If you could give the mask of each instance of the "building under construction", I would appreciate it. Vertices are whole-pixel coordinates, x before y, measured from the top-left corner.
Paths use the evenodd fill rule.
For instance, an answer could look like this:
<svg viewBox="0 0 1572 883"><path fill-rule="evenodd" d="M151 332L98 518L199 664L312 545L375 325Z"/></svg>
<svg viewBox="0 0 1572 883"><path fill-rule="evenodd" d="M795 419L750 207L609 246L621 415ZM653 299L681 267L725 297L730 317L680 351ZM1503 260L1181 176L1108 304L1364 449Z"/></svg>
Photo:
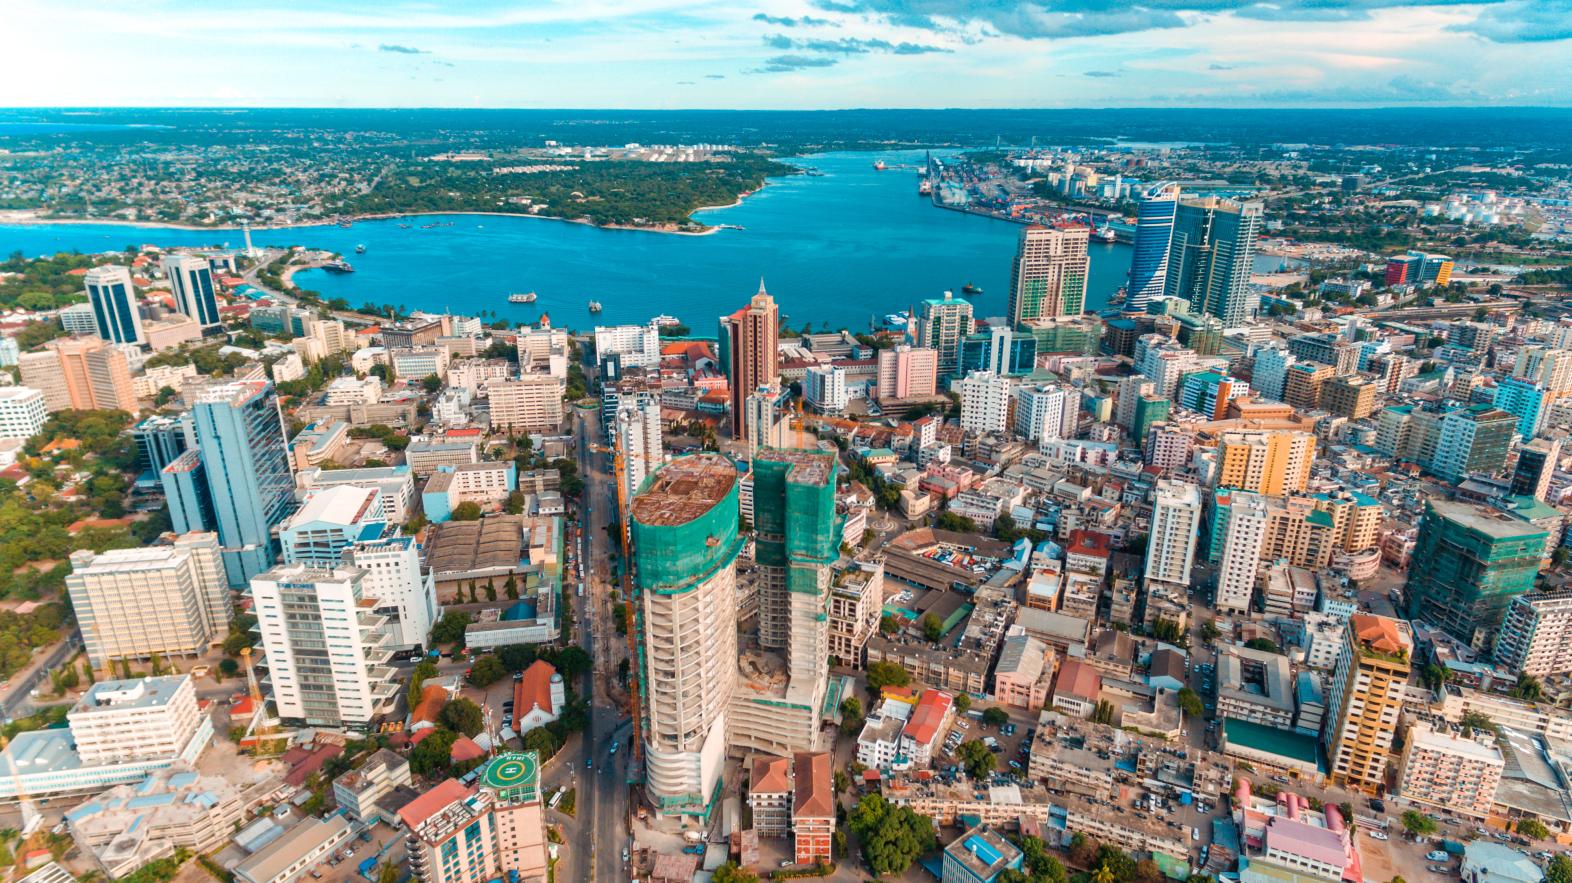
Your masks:
<svg viewBox="0 0 1572 883"><path fill-rule="evenodd" d="M652 473L628 509L633 554L641 719L645 749L646 793L655 810L665 815L708 817L720 792L727 741L727 713L737 685L736 560L740 550L737 469L729 459L717 454L697 454L673 460Z"/></svg>
<svg viewBox="0 0 1572 883"><path fill-rule="evenodd" d="M731 742L733 749L789 756L794 752L817 750L819 727L823 717L828 678L829 640L829 604L832 568L838 557L844 522L836 512L835 494L839 465L835 455L818 451L767 449L757 451L752 462L756 564L758 571L758 641L745 640L737 689L731 705Z"/></svg>

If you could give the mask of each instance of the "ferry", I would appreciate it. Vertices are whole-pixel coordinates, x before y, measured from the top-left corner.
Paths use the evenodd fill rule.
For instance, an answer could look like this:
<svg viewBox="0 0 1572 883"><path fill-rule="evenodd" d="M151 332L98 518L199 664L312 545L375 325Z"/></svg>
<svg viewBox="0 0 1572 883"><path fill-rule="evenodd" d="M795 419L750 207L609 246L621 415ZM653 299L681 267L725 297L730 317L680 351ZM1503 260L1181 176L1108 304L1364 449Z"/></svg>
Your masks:
<svg viewBox="0 0 1572 883"><path fill-rule="evenodd" d="M879 160L874 162L873 166L874 170L882 171L887 168L886 164L883 160Z"/></svg>
<svg viewBox="0 0 1572 883"><path fill-rule="evenodd" d="M323 269L337 273L350 273L354 272L352 265L343 260L334 260L326 263L322 265Z"/></svg>
<svg viewBox="0 0 1572 883"><path fill-rule="evenodd" d="M362 244L358 244L355 248L355 254L362 254L366 253L366 245Z"/></svg>
<svg viewBox="0 0 1572 883"><path fill-rule="evenodd" d="M591 299L588 304L588 309L590 313L598 313L602 311L602 306L600 302Z"/></svg>
<svg viewBox="0 0 1572 883"><path fill-rule="evenodd" d="M673 316L663 314L655 317L651 320L652 323L661 327L682 325L682 321Z"/></svg>
<svg viewBox="0 0 1572 883"><path fill-rule="evenodd" d="M923 196L930 196L932 193L932 185L930 181L925 178L920 181L918 189L918 195Z"/></svg>
<svg viewBox="0 0 1572 883"><path fill-rule="evenodd" d="M977 295L983 293L983 289L971 282L968 282L963 285L961 290L964 295Z"/></svg>
<svg viewBox="0 0 1572 883"><path fill-rule="evenodd" d="M1117 241L1117 233L1111 225L1107 225L1096 231L1096 235L1104 242L1109 243L1113 243Z"/></svg>
<svg viewBox="0 0 1572 883"><path fill-rule="evenodd" d="M510 293L507 298L509 303L524 304L534 303L537 299L537 294L534 291L522 293Z"/></svg>
<svg viewBox="0 0 1572 883"><path fill-rule="evenodd" d="M886 326L892 328L903 329L907 326L909 319L909 314L905 312L899 312L888 314L884 319Z"/></svg>

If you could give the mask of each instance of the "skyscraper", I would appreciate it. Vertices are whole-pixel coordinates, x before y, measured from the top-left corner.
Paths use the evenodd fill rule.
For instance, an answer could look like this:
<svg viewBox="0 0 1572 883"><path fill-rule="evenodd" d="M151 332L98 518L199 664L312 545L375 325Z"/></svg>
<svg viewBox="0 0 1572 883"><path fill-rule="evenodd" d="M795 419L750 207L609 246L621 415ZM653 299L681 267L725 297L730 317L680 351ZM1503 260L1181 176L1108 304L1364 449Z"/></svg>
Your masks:
<svg viewBox="0 0 1572 883"><path fill-rule="evenodd" d="M48 341L42 351L22 354L19 363L23 385L43 391L47 411L119 409L135 413L137 406L128 360L125 354L102 339L93 337L72 337Z"/></svg>
<svg viewBox="0 0 1572 883"><path fill-rule="evenodd" d="M230 595L223 571L215 534L193 533L182 536L172 545L112 550L98 555L87 549L71 554L71 572L66 579L66 587L78 619L89 660L96 668L116 659L202 654L211 643L222 639L231 615Z"/></svg>
<svg viewBox="0 0 1572 883"><path fill-rule="evenodd" d="M272 529L284 520L293 508L293 480L278 399L270 381L254 380L215 385L199 391L191 411L202 472L209 490L216 530L224 551L225 567L231 586L244 586L253 576L272 565L275 556Z"/></svg>
<svg viewBox="0 0 1572 883"><path fill-rule="evenodd" d="M952 292L946 291L941 298L931 298L922 300L917 327L917 343L922 347L934 350L938 355L938 377L949 377L958 373L961 341L973 332L974 317L972 304L964 299L955 297Z"/></svg>
<svg viewBox="0 0 1572 883"><path fill-rule="evenodd" d="M956 385L961 401L961 412L960 425L963 430L976 434L1005 431L1008 427L1011 381L1008 377L1000 377L989 372L977 371L969 374Z"/></svg>
<svg viewBox="0 0 1572 883"><path fill-rule="evenodd" d="M727 743L727 715L738 681L736 560L743 544L739 535L738 474L730 459L714 454L698 454L676 459L658 469L630 504L629 523L633 545L638 634L647 795L658 812L667 815L708 817L719 794Z"/></svg>
<svg viewBox="0 0 1572 883"><path fill-rule="evenodd" d="M1331 766L1330 779L1337 784L1374 792L1385 783L1387 763L1406 691L1405 685L1410 671L1413 642L1407 622L1368 614L1353 614L1347 620L1343 646L1335 668L1322 735Z"/></svg>
<svg viewBox="0 0 1572 883"><path fill-rule="evenodd" d="M315 568L302 564L287 564L259 573L250 579L250 593L265 654L268 686L279 715L286 725L366 728L394 707L400 688L393 671L387 664L391 656L384 631L384 618L362 603L364 572L354 567Z"/></svg>
<svg viewBox="0 0 1572 883"><path fill-rule="evenodd" d="M761 281L759 290L747 306L721 319L719 347L722 366L727 373L731 400L733 438L740 439L748 437L746 399L758 386L774 384L778 377L778 350L779 310Z"/></svg>
<svg viewBox="0 0 1572 883"><path fill-rule="evenodd" d="M1201 498L1199 488L1188 483L1163 479L1156 484L1153 512L1147 550L1145 576L1148 581L1159 581L1189 587L1201 516Z"/></svg>
<svg viewBox="0 0 1572 883"><path fill-rule="evenodd" d="M161 265L171 284L174 303L178 311L196 321L202 326L204 333L222 326L222 320L218 310L211 266L205 258L193 255L168 254L162 258Z"/></svg>
<svg viewBox="0 0 1572 883"><path fill-rule="evenodd" d="M1009 320L1012 326L1036 319L1078 315L1083 311L1089 266L1088 252L1089 228L1082 226L1050 227L1031 225L1022 229L1013 266L1008 308Z"/></svg>
<svg viewBox="0 0 1572 883"><path fill-rule="evenodd" d="M628 497L637 493L645 478L665 461L659 399L644 392L620 399L614 422L623 457L623 479Z"/></svg>
<svg viewBox="0 0 1572 883"><path fill-rule="evenodd" d="M1179 184L1168 182L1154 185L1141 194L1138 205L1137 217L1124 313L1144 312L1149 299L1163 295L1170 246L1180 191Z"/></svg>
<svg viewBox="0 0 1572 883"><path fill-rule="evenodd" d="M739 687L730 706L730 744L734 747L783 755L817 748L820 714L828 682L829 636L828 610L832 567L839 555L844 519L836 514L835 493L839 464L835 455L812 451L771 449L759 451L752 460L756 559L758 571L759 648L778 652L784 663L786 679L749 677L749 671L767 671L768 667L748 665L753 656L746 653Z"/></svg>
<svg viewBox="0 0 1572 883"><path fill-rule="evenodd" d="M129 269L118 265L104 265L90 269L84 277L86 293L93 308L98 336L107 342L138 344L145 342L135 289Z"/></svg>
<svg viewBox="0 0 1572 883"><path fill-rule="evenodd" d="M1410 566L1406 591L1407 612L1410 618L1422 618L1474 647L1488 647L1513 597L1532 590L1548 535L1540 528L1492 508L1442 500L1428 500Z"/></svg>
<svg viewBox="0 0 1572 883"><path fill-rule="evenodd" d="M1261 203L1239 203L1212 197L1196 200L1181 200L1176 210L1167 263L1163 294L1188 300L1194 312L1217 316L1227 328L1243 325L1250 315L1253 305L1249 283L1256 243L1262 221Z"/></svg>

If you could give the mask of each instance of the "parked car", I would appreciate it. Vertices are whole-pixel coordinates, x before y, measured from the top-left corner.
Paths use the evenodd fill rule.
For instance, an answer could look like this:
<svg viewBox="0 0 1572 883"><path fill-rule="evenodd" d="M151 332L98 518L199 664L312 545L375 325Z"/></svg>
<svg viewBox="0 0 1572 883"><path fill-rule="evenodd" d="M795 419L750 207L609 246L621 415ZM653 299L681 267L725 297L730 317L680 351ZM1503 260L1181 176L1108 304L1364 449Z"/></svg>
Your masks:
<svg viewBox="0 0 1572 883"><path fill-rule="evenodd" d="M1383 832L1373 830L1367 832L1370 838L1380 841L1385 841L1389 840L1388 835Z"/></svg>
<svg viewBox="0 0 1572 883"><path fill-rule="evenodd" d="M1444 850L1432 850L1426 854L1426 859L1435 862L1441 862L1449 860L1449 856Z"/></svg>

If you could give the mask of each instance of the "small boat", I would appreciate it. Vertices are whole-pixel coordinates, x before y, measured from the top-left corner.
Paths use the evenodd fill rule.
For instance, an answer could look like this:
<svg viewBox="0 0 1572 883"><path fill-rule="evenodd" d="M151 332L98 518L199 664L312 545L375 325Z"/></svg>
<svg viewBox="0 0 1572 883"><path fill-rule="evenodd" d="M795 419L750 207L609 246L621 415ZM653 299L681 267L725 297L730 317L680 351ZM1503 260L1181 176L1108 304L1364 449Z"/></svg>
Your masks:
<svg viewBox="0 0 1572 883"><path fill-rule="evenodd" d="M983 293L983 289L973 283L969 282L962 285L962 293L966 295L975 295Z"/></svg>
<svg viewBox="0 0 1572 883"><path fill-rule="evenodd" d="M337 273L350 273L354 272L354 268L347 261L341 260L334 260L326 263L322 265L324 270Z"/></svg>
<svg viewBox="0 0 1572 883"><path fill-rule="evenodd" d="M932 194L932 184L925 178L919 182L918 194L921 196L928 196Z"/></svg>
<svg viewBox="0 0 1572 883"><path fill-rule="evenodd" d="M363 244L358 244L355 248L355 254L362 254L366 253L366 246Z"/></svg>
<svg viewBox="0 0 1572 883"><path fill-rule="evenodd" d="M674 326L683 324L678 318L673 316L663 314L653 318L651 322L658 326Z"/></svg>
<svg viewBox="0 0 1572 883"><path fill-rule="evenodd" d="M602 311L602 306L600 302L591 299L588 304L588 309L590 313L598 313Z"/></svg>
<svg viewBox="0 0 1572 883"><path fill-rule="evenodd" d="M413 225L406 223L399 223L397 226L401 229L411 229Z"/></svg>
<svg viewBox="0 0 1572 883"><path fill-rule="evenodd" d="M1116 242L1117 238L1116 232L1111 226L1105 226L1097 231L1097 235L1103 242L1111 243Z"/></svg>
<svg viewBox="0 0 1572 883"><path fill-rule="evenodd" d="M883 160L879 160L874 162L873 166L874 170L882 171L888 168Z"/></svg>
<svg viewBox="0 0 1572 883"><path fill-rule="evenodd" d="M509 294L507 299L509 303L525 304L534 303L537 299L537 294L532 291L523 293L513 293Z"/></svg>

